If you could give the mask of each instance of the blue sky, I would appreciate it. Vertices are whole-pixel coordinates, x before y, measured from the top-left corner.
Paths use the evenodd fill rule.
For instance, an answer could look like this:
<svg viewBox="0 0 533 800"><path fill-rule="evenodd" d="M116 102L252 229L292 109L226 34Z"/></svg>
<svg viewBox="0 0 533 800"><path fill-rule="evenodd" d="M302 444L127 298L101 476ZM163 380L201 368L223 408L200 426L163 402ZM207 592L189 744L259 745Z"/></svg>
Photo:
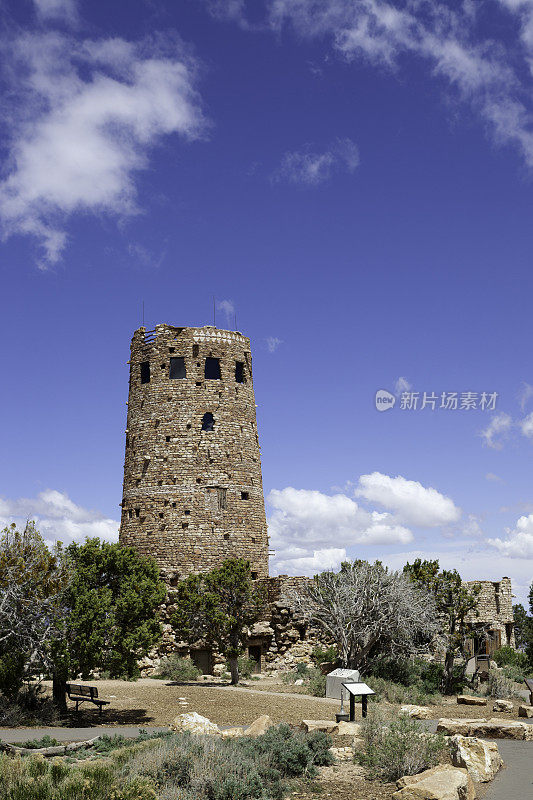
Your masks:
<svg viewBox="0 0 533 800"><path fill-rule="evenodd" d="M273 0L246 3L239 0L131 0L111 4L93 0L0 0L1 104L0 249L3 331L0 451L0 520L36 518L49 539L116 535L121 495L129 341L145 307L146 324L211 324L214 294L219 327L237 327L252 339L265 494L275 557L271 571L310 575L349 556L383 560L398 568L419 553L458 568L466 579L511 577L520 601L533 577L533 398L531 276L533 225L533 0L484 0L428 4L422 0ZM477 409L401 409L401 391L437 394L477 392ZM398 397L394 408L379 414L374 396L381 388ZM482 392L498 394L495 410L478 408Z"/></svg>

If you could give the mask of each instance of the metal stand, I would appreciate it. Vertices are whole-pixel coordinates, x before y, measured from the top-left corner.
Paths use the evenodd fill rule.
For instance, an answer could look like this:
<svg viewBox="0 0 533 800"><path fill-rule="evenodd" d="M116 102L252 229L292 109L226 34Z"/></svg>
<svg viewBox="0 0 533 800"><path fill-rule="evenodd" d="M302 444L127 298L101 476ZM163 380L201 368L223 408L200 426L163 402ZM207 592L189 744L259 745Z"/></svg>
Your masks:
<svg viewBox="0 0 533 800"><path fill-rule="evenodd" d="M362 718L366 718L368 711L368 696L363 694L361 698L362 712ZM350 722L355 722L355 695L350 694Z"/></svg>

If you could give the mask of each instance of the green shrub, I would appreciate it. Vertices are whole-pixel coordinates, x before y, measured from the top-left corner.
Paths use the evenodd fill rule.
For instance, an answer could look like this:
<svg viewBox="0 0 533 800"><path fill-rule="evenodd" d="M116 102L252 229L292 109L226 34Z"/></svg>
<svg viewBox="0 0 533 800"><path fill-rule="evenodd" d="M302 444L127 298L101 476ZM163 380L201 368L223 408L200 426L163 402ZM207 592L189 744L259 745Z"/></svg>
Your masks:
<svg viewBox="0 0 533 800"><path fill-rule="evenodd" d="M411 659L381 659L375 663L370 671L371 676L408 687L417 687L420 692L428 695L440 693L444 677L444 666L436 662L429 662L420 658Z"/></svg>
<svg viewBox="0 0 533 800"><path fill-rule="evenodd" d="M507 677L498 670L489 670L488 680L486 686L486 694L491 697L503 699L517 697L515 698L521 697L515 688L513 681Z"/></svg>
<svg viewBox="0 0 533 800"><path fill-rule="evenodd" d="M357 760L366 767L370 777L385 782L394 781L405 775L414 775L437 764L445 746L444 737L427 733L417 721L401 714L397 719L386 719L377 708L372 707L368 716L362 723L362 734L365 744L364 751L355 753Z"/></svg>
<svg viewBox="0 0 533 800"><path fill-rule="evenodd" d="M300 732L293 732L287 724L282 724L268 730L262 736L255 738L245 737L236 741L239 747L254 758L258 756L269 756L273 765L285 777L298 777L304 775L312 778L316 773L316 766L324 766L332 763L333 759L329 750L331 743L330 737L325 733L318 731L308 734Z"/></svg>
<svg viewBox="0 0 533 800"><path fill-rule="evenodd" d="M47 735L45 735L39 739L34 739L28 740L20 744L20 747L31 749L37 749L41 748L54 747L60 745L60 742L54 738Z"/></svg>
<svg viewBox="0 0 533 800"><path fill-rule="evenodd" d="M45 694L39 685L30 685L24 687L18 694L16 701L12 701L0 694L0 727L9 727L55 724L58 719L57 709L54 705L51 697Z"/></svg>
<svg viewBox="0 0 533 800"><path fill-rule="evenodd" d="M338 652L336 646L331 646L327 648L323 648L320 646L316 646L311 653L311 658L315 665L327 662L337 662L338 658Z"/></svg>
<svg viewBox="0 0 533 800"><path fill-rule="evenodd" d="M326 677L317 667L308 669L306 686L309 694L319 697L325 697L326 691Z"/></svg>
<svg viewBox="0 0 533 800"><path fill-rule="evenodd" d="M201 672L196 666L190 658L181 657L177 654L173 654L161 660L159 668L159 675L164 678L174 681L189 681L197 679Z"/></svg>
<svg viewBox="0 0 533 800"><path fill-rule="evenodd" d="M503 646L494 652L492 658L499 667L510 665L518 667L523 670L527 671L529 664L528 659L526 654L517 651L513 648L508 646Z"/></svg>
<svg viewBox="0 0 533 800"><path fill-rule="evenodd" d="M371 698L375 701L385 700L390 703L397 704L410 704L423 705L438 704L442 699L441 695L437 693L427 694L423 685L419 684L408 686L378 677L369 677L364 680L376 694Z"/></svg>

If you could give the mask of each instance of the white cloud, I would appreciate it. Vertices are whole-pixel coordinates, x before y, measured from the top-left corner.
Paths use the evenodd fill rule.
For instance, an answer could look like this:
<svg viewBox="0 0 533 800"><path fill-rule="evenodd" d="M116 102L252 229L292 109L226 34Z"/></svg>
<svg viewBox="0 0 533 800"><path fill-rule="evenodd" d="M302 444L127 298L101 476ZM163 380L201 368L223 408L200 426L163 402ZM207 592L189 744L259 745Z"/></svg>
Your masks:
<svg viewBox="0 0 533 800"><path fill-rule="evenodd" d="M407 392L411 391L412 387L407 378L400 376L397 380L395 384L395 392L396 396L400 396L403 392Z"/></svg>
<svg viewBox="0 0 533 800"><path fill-rule="evenodd" d="M49 545L59 540L67 545L74 541L79 542L88 537L97 537L110 541L118 541L118 533L119 521L107 518L102 514L77 505L64 493L55 490L47 489L34 498L7 499L0 497L0 530L13 522L23 528L27 520L34 520L38 529Z"/></svg>
<svg viewBox="0 0 533 800"><path fill-rule="evenodd" d="M150 152L163 136L178 134L189 140L198 136L202 128L200 101L195 89L195 66L176 41L160 39L135 45L119 38L80 42L59 33L26 34L13 41L0 42L2 56L11 64L10 107L4 106L3 117L4 129L9 137L6 177L0 184L0 220L4 237L15 234L31 235L44 247L44 266L59 261L66 244L65 222L75 212L127 216L138 212L135 182L136 174L147 167Z"/></svg>
<svg viewBox="0 0 533 800"><path fill-rule="evenodd" d="M288 152L284 155L281 164L272 177L273 182L286 182L310 186L319 184L329 180L334 172L343 171L354 172L359 163L359 155L357 147L349 138L336 140L326 151L320 153L312 151L308 148L302 151Z"/></svg>
<svg viewBox="0 0 533 800"><path fill-rule="evenodd" d="M337 52L348 61L364 60L392 70L400 70L402 57L409 55L419 60L436 76L444 79L460 100L468 103L480 116L496 141L503 144L514 144L521 152L528 166L533 167L533 94L531 85L533 64L533 3L529 0L500 0L501 20L497 20L503 35L497 40L489 39L477 24L478 17L470 3L427 2L423 0L409 0L401 5L383 0L269 0L269 19L271 28L278 32L287 24L291 25L302 38L328 38ZM509 15L518 23L519 41L510 37ZM493 24L492 35L498 36L498 24Z"/></svg>
<svg viewBox="0 0 533 800"><path fill-rule="evenodd" d="M275 567L277 574L303 575L313 575L326 570L333 570L338 569L342 562L347 559L346 550L343 548L322 548L324 549L314 550L312 556L305 556L285 559L287 560L276 559L275 563Z"/></svg>
<svg viewBox="0 0 533 800"><path fill-rule="evenodd" d="M502 449L504 441L508 437L513 425L512 419L509 414L502 412L492 417L487 427L479 433L483 439L485 444L492 449Z"/></svg>
<svg viewBox="0 0 533 800"><path fill-rule="evenodd" d="M504 539L500 538L488 539L488 543L499 550L504 555L511 558L516 558L533 559L533 513L519 518L514 529L506 528L507 537Z"/></svg>
<svg viewBox="0 0 533 800"><path fill-rule="evenodd" d="M368 501L378 504L391 511L395 512L396 518L403 524L425 527L434 527L457 522L461 515L461 511L450 498L443 495L433 488L427 488L418 482L405 479L401 475L394 478L378 472L360 476L358 487L355 491L355 495L364 498Z"/></svg>
<svg viewBox="0 0 533 800"><path fill-rule="evenodd" d="M221 311L224 315L226 320L226 324L229 326L233 325L235 316L235 306L232 300L225 299L227 300L222 300L217 303L217 309Z"/></svg>
<svg viewBox="0 0 533 800"><path fill-rule="evenodd" d="M493 482L502 482L502 478L495 474L496 473L488 472L485 476L486 480Z"/></svg>
<svg viewBox="0 0 533 800"><path fill-rule="evenodd" d="M532 412L520 421L520 428L522 435L528 438L533 439L533 412Z"/></svg>
<svg viewBox="0 0 533 800"><path fill-rule="evenodd" d="M268 502L273 509L268 522L270 543L276 554L272 565L276 572L286 572L290 574L301 574L298 570L313 574L314 564L323 563L334 558L343 560L346 547L357 545L384 545L409 543L413 537L411 531L398 523L390 514L364 510L352 499L343 494L327 495L318 491L288 487L282 490L272 490L268 496Z"/></svg>
<svg viewBox="0 0 533 800"><path fill-rule="evenodd" d="M480 539L485 535L481 526L481 519L473 514L469 514L466 521L463 526L462 531L463 535L468 538L476 539Z"/></svg>
<svg viewBox="0 0 533 800"><path fill-rule="evenodd" d="M45 20L59 20L64 21L70 24L75 23L78 19L77 0L33 0L36 11L39 17Z"/></svg>
<svg viewBox="0 0 533 800"><path fill-rule="evenodd" d="M267 346L269 353L274 353L283 341L276 337L270 336L265 339Z"/></svg>
<svg viewBox="0 0 533 800"><path fill-rule="evenodd" d="M533 386L532 386L526 382L523 382L522 389L519 395L519 402L521 410L524 411L526 406L528 402L533 396Z"/></svg>

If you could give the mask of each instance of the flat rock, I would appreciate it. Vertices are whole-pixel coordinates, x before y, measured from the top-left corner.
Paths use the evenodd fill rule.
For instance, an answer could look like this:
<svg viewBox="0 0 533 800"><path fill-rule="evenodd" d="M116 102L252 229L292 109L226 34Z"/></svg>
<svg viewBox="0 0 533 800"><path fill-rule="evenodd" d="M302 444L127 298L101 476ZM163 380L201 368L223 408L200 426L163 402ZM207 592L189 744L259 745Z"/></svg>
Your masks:
<svg viewBox="0 0 533 800"><path fill-rule="evenodd" d="M301 724L302 729L308 732L315 731L322 731L331 734L339 732L339 723L329 720L303 720Z"/></svg>
<svg viewBox="0 0 533 800"><path fill-rule="evenodd" d="M189 712L178 715L170 725L170 730L178 732L183 731L188 731L196 735L209 734L221 734L218 726L207 718L203 717L196 712Z"/></svg>
<svg viewBox="0 0 533 800"><path fill-rule="evenodd" d="M533 718L533 706L520 705L518 709L518 716L520 717L529 718Z"/></svg>
<svg viewBox="0 0 533 800"><path fill-rule="evenodd" d="M457 768L449 765L440 765L413 776L406 776L397 781L398 790L393 795L394 800L475 800L475 792L473 782L466 769Z"/></svg>
<svg viewBox="0 0 533 800"><path fill-rule="evenodd" d="M487 722L487 719L478 719L444 718L438 719L437 732L441 732L451 736L457 734L465 736L473 735L471 732L474 725Z"/></svg>
<svg viewBox="0 0 533 800"><path fill-rule="evenodd" d="M244 735L244 729L241 727L231 727L233 728L228 728L220 731L221 737L224 738L232 738L239 737Z"/></svg>
<svg viewBox="0 0 533 800"><path fill-rule="evenodd" d="M347 761L353 759L353 751L351 747L332 747L328 750L334 757L336 761Z"/></svg>
<svg viewBox="0 0 533 800"><path fill-rule="evenodd" d="M487 705L487 698L481 697L472 696L464 695L459 695L457 698L457 704L463 704L477 706L483 706Z"/></svg>
<svg viewBox="0 0 533 800"><path fill-rule="evenodd" d="M400 707L400 713L405 714L411 718L420 719L430 719L430 711L428 707L420 706L411 704L407 704Z"/></svg>
<svg viewBox="0 0 533 800"><path fill-rule="evenodd" d="M337 724L338 729L337 731L338 735L349 735L359 737L361 733L361 724L354 722L350 722L342 721Z"/></svg>
<svg viewBox="0 0 533 800"><path fill-rule="evenodd" d="M273 720L267 715L262 715L252 722L250 726L247 728L246 733L247 736L256 737L262 735L270 728L274 726Z"/></svg>
<svg viewBox="0 0 533 800"><path fill-rule="evenodd" d="M526 741L533 741L533 726L522 722L510 720L502 720L497 718L485 719L449 719L443 718L438 720L437 731L452 736L458 734L463 736L472 737L478 736L497 739L510 739Z"/></svg>
<svg viewBox="0 0 533 800"><path fill-rule="evenodd" d="M494 701L493 707L493 711L498 712L512 712L514 707L512 702L502 699L498 699Z"/></svg>
<svg viewBox="0 0 533 800"><path fill-rule="evenodd" d="M455 735L448 740L452 763L456 767L465 768L473 780L479 782L487 782L493 779L502 765L502 760L496 743L487 741L474 737L466 737L459 735Z"/></svg>

